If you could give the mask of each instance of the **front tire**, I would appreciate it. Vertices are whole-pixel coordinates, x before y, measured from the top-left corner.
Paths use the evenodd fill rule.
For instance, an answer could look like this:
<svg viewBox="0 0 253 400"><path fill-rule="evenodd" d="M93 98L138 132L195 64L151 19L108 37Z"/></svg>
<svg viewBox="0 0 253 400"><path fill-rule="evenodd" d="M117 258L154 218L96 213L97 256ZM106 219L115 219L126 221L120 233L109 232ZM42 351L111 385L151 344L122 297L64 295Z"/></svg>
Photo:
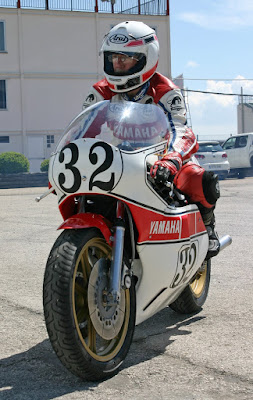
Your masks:
<svg viewBox="0 0 253 400"><path fill-rule="evenodd" d="M193 313L201 311L202 307L206 300L208 293L210 283L211 259L204 261L200 269L194 277L192 281L187 286L184 290L174 302L170 304L170 308L177 312L182 314L186 314Z"/></svg>
<svg viewBox="0 0 253 400"><path fill-rule="evenodd" d="M43 288L43 300L45 320L50 341L56 354L65 367L74 374L82 378L94 381L108 378L117 373L120 366L127 354L132 341L135 324L135 288L133 282L130 288L125 290L121 289L121 303L117 306L108 307L103 301L103 296L108 286L109 268L112 250L98 230L93 228L80 230L65 230L56 241L50 253L46 267Z"/></svg>

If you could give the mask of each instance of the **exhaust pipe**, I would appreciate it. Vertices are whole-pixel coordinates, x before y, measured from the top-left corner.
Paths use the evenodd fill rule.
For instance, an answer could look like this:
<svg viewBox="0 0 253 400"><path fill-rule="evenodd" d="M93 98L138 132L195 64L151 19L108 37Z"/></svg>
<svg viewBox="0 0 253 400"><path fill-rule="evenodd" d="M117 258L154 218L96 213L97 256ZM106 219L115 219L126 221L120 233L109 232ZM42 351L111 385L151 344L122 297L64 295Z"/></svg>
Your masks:
<svg viewBox="0 0 253 400"><path fill-rule="evenodd" d="M219 239L220 246L220 250L218 251L222 251L223 250L230 245L231 245L232 241L232 240L231 236L227 235L223 236L223 237Z"/></svg>

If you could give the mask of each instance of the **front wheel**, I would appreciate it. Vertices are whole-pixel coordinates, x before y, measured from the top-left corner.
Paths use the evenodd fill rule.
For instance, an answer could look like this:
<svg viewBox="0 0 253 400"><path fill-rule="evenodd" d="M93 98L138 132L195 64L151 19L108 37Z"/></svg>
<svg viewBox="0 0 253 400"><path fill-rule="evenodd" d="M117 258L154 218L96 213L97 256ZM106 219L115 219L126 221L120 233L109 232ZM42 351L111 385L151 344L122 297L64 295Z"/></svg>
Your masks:
<svg viewBox="0 0 253 400"><path fill-rule="evenodd" d="M184 290L174 302L169 305L175 311L182 314L186 314L200 311L207 297L209 288L210 281L211 263L210 258L208 261L204 261L201 267L190 283L186 287Z"/></svg>
<svg viewBox="0 0 253 400"><path fill-rule="evenodd" d="M112 249L106 242L98 230L93 228L80 230L65 230L56 241L52 249L46 266L43 289L43 300L45 320L48 334L53 348L63 365L74 374L82 378L95 381L108 378L116 373L127 354L132 341L135 324L135 288L133 282L130 288L125 290L121 289L121 299L118 305L108 306L105 300L105 295L109 286L110 264Z"/></svg>

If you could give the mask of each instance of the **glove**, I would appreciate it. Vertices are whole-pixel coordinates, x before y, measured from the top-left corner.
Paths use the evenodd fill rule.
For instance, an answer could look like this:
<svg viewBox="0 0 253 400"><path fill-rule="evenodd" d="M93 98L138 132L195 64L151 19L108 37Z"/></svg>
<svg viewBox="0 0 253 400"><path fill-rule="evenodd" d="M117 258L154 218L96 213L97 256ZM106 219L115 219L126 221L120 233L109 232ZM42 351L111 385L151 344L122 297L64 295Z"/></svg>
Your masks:
<svg viewBox="0 0 253 400"><path fill-rule="evenodd" d="M155 162L155 164L151 167L150 174L151 177L156 180L157 183L162 183L164 184L169 179L170 175L173 179L176 173L181 169L182 165L182 156L177 152L171 152L162 158L162 160Z"/></svg>

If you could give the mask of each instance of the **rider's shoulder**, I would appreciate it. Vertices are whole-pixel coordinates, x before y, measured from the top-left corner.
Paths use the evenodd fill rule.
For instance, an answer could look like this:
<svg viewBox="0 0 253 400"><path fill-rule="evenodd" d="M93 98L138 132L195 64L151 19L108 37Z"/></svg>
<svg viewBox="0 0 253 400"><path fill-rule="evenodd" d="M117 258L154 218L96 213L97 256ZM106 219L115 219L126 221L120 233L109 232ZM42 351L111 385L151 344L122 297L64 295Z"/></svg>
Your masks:
<svg viewBox="0 0 253 400"><path fill-rule="evenodd" d="M91 87L87 96L84 101L83 105L83 109L85 109L90 106L104 100L110 100L113 96L114 94L110 89L106 80L102 79L96 83Z"/></svg>
<svg viewBox="0 0 253 400"><path fill-rule="evenodd" d="M116 93L112 92L106 79L104 78L93 85L93 88L106 100L110 100L115 94Z"/></svg>
<svg viewBox="0 0 253 400"><path fill-rule="evenodd" d="M154 95L154 102L157 104L163 96L167 94L171 94L171 92L179 88L169 79L163 75L157 72L153 76L150 80L150 89L153 91Z"/></svg>

